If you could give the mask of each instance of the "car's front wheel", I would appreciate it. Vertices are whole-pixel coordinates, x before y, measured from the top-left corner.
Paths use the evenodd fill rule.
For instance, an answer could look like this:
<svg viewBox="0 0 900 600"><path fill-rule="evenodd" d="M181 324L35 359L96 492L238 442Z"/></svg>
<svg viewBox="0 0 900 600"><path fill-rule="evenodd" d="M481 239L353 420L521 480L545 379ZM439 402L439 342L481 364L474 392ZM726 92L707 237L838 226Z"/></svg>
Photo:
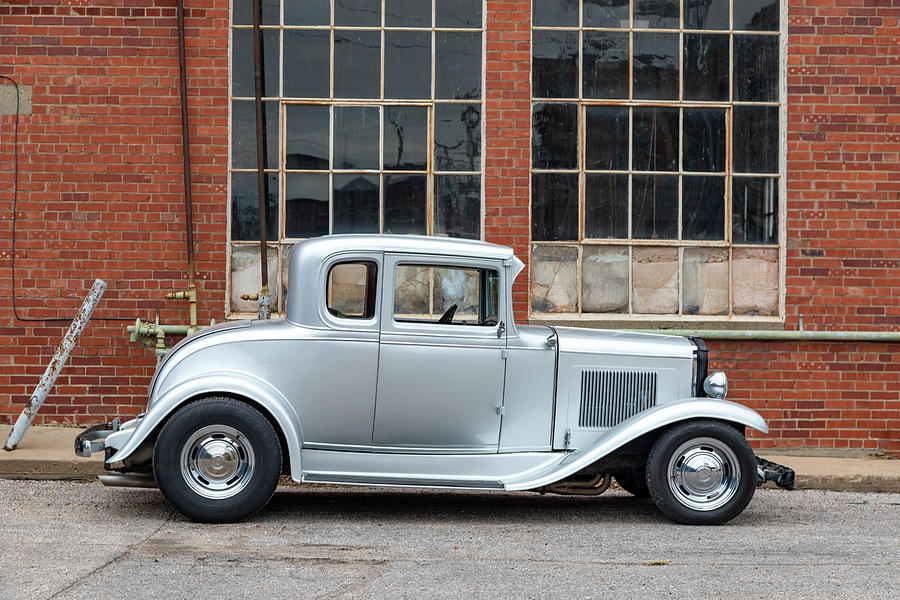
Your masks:
<svg viewBox="0 0 900 600"><path fill-rule="evenodd" d="M743 434L728 424L716 421L698 420L676 425L661 435L654 444L648 457L647 478L650 494L659 509L670 518L679 523L712 525L726 522L740 514L751 500L756 487L756 463L754 454Z"/></svg>
<svg viewBox="0 0 900 600"><path fill-rule="evenodd" d="M280 442L272 426L260 412L247 404L228 398L207 398L189 404L175 413L162 429L155 447L153 465L155 477L161 491L172 506L192 520L204 522L234 522L250 517L266 504L276 489L282 463Z"/></svg>

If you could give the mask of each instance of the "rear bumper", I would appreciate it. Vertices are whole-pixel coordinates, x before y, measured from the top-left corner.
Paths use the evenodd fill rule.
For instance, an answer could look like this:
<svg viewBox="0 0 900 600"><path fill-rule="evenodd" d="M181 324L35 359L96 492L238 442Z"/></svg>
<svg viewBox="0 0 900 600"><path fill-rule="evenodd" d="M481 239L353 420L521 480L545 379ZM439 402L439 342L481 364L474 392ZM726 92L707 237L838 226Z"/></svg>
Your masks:
<svg viewBox="0 0 900 600"><path fill-rule="evenodd" d="M105 452L105 457L109 457L129 439L138 423L143 415L124 423L121 423L121 419L117 418L108 423L93 426L85 430L75 438L74 449L76 455L82 457L89 457L96 452Z"/></svg>
<svg viewBox="0 0 900 600"><path fill-rule="evenodd" d="M795 487L795 472L789 468L757 457L757 481L758 485L762 485L767 481L774 481L777 486L792 491Z"/></svg>

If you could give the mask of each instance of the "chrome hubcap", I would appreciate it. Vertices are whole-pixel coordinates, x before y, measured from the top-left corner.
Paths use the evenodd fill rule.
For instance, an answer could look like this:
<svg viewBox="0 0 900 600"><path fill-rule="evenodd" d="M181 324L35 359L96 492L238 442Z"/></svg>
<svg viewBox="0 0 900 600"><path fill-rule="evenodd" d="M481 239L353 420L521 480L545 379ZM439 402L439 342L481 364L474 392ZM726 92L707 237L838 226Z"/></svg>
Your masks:
<svg viewBox="0 0 900 600"><path fill-rule="evenodd" d="M682 504L694 510L707 511L715 510L729 502L737 492L741 477L738 459L732 450L725 444L713 438L696 438L683 443L673 454L668 464L669 486L675 498Z"/></svg>
<svg viewBox="0 0 900 600"><path fill-rule="evenodd" d="M182 448L181 459L181 471L185 481L193 491L204 497L212 499L224 499L239 493L250 481L255 463L255 458L252 446L242 433L236 429L225 425L212 425L200 429L193 434Z"/></svg>

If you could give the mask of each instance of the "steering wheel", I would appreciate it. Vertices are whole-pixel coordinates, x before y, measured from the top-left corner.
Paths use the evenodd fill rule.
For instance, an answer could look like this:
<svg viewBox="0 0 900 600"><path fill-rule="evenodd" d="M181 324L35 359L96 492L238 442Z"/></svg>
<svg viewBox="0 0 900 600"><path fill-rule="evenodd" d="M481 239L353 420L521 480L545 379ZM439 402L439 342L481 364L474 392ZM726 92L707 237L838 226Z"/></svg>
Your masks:
<svg viewBox="0 0 900 600"><path fill-rule="evenodd" d="M452 304L443 314L440 318L437 323L440 324L450 324L455 313L458 307L457 304Z"/></svg>

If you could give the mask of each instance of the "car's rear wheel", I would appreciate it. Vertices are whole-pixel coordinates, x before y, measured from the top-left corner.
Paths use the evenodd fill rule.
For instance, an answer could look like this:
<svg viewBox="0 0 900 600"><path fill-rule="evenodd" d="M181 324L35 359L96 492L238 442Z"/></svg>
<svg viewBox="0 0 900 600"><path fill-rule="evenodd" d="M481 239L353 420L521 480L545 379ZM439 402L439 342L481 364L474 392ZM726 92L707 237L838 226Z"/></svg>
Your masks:
<svg viewBox="0 0 900 600"><path fill-rule="evenodd" d="M674 521L685 524L721 524L735 517L743 511L753 496L756 486L756 464L753 452L745 438L738 430L728 424L716 421L698 420L674 426L659 437L652 447L647 464L647 477L650 494L659 509Z"/></svg>
<svg viewBox="0 0 900 600"><path fill-rule="evenodd" d="M616 482L620 487L634 496L640 498L649 498L650 494L646 479L645 473L641 472L623 472L614 475Z"/></svg>
<svg viewBox="0 0 900 600"><path fill-rule="evenodd" d="M281 450L278 438L271 424L259 411L244 403L228 398L207 398L187 405L172 416L161 431L155 447L153 464L155 477L161 491L174 508L192 520L206 522L234 522L250 517L266 504L276 489L281 468Z"/></svg>

